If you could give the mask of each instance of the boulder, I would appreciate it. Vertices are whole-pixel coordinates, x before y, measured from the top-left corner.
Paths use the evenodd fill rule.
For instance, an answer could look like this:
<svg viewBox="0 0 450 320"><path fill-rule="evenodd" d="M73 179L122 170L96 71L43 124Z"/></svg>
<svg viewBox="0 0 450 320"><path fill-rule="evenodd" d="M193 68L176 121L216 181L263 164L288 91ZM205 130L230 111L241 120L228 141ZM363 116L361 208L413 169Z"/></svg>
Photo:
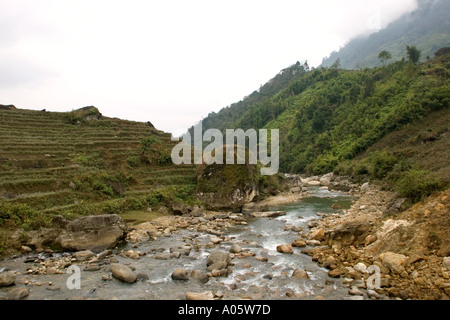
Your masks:
<svg viewBox="0 0 450 320"><path fill-rule="evenodd" d="M331 183L330 179L327 177L321 177L319 181L320 183L320 185L325 186L329 186Z"/></svg>
<svg viewBox="0 0 450 320"><path fill-rule="evenodd" d="M307 244L305 243L307 242L302 239L298 239L296 240L291 244L293 248L294 247L306 247Z"/></svg>
<svg viewBox="0 0 450 320"><path fill-rule="evenodd" d="M279 252L285 254L292 254L293 252L292 246L289 244L281 244L283 245L278 245L276 248L278 253Z"/></svg>
<svg viewBox="0 0 450 320"><path fill-rule="evenodd" d="M370 190L370 187L369 182L367 182L362 185L361 186L361 191L366 192Z"/></svg>
<svg viewBox="0 0 450 320"><path fill-rule="evenodd" d="M113 214L108 215L88 216L79 218L68 223L65 228L54 241L61 246L63 250L75 251L88 250L95 252L100 252L107 249L113 248L120 240L124 238L127 228L125 223L119 215Z"/></svg>
<svg viewBox="0 0 450 320"><path fill-rule="evenodd" d="M308 240L316 240L320 241L325 239L325 232L323 228L317 228L319 229L311 230L310 232L307 237L308 237Z"/></svg>
<svg viewBox="0 0 450 320"><path fill-rule="evenodd" d="M286 214L286 212L284 211L268 211L264 212L254 212L250 213L250 216L259 218L263 218L267 217L270 218L282 216Z"/></svg>
<svg viewBox="0 0 450 320"><path fill-rule="evenodd" d="M306 271L298 268L293 271L292 277L298 279L309 279L309 277Z"/></svg>
<svg viewBox="0 0 450 320"><path fill-rule="evenodd" d="M450 270L450 256L446 257L444 257L443 260L443 266L448 270Z"/></svg>
<svg viewBox="0 0 450 320"><path fill-rule="evenodd" d="M229 253L224 251L213 251L208 255L206 263L207 265L207 270L211 271L214 270L219 270L227 268L231 260L231 257Z"/></svg>
<svg viewBox="0 0 450 320"><path fill-rule="evenodd" d="M230 252L235 254L238 253L242 252L242 248L238 245L237 244L233 244L230 249Z"/></svg>
<svg viewBox="0 0 450 320"><path fill-rule="evenodd" d="M190 276L191 279L195 279L199 281L204 284L205 283L209 281L209 278L203 271L199 270L192 270Z"/></svg>
<svg viewBox="0 0 450 320"><path fill-rule="evenodd" d="M189 300L213 300L214 298L214 294L210 291L206 291L204 292L199 293L191 292L187 292L186 295L186 299Z"/></svg>
<svg viewBox="0 0 450 320"><path fill-rule="evenodd" d="M111 268L112 276L115 278L120 280L124 282L131 283L135 282L137 280L137 276L136 275L129 267L122 264L117 263L113 263L112 265L111 263Z"/></svg>
<svg viewBox="0 0 450 320"><path fill-rule="evenodd" d="M174 270L171 276L172 279L175 280L189 280L189 275L186 269L178 268Z"/></svg>
<svg viewBox="0 0 450 320"><path fill-rule="evenodd" d="M385 253L381 253L378 257L379 259L385 267L389 269L394 273L398 274L404 271L404 265L408 258L405 255L392 252L383 252Z"/></svg>
<svg viewBox="0 0 450 320"><path fill-rule="evenodd" d="M11 271L6 271L8 272L1 272L0 275L0 287L5 287L10 286L14 284L16 278L16 274L15 273Z"/></svg>
<svg viewBox="0 0 450 320"><path fill-rule="evenodd" d="M95 256L95 252L94 254L91 250L82 250L84 251L79 251L74 253L73 256L77 261L85 261Z"/></svg>
<svg viewBox="0 0 450 320"><path fill-rule="evenodd" d="M29 296L29 291L27 287L20 287L12 289L8 292L7 296L9 300L19 300Z"/></svg>
<svg viewBox="0 0 450 320"><path fill-rule="evenodd" d="M189 213L189 211L187 207L184 203L176 203L172 205L172 210L174 215L184 215Z"/></svg>
<svg viewBox="0 0 450 320"><path fill-rule="evenodd" d="M371 225L370 221L365 217L359 217L352 220L343 223L338 225L333 229L325 232L325 239L328 245L331 247L335 244L346 245L358 245L364 243L366 238L370 231Z"/></svg>

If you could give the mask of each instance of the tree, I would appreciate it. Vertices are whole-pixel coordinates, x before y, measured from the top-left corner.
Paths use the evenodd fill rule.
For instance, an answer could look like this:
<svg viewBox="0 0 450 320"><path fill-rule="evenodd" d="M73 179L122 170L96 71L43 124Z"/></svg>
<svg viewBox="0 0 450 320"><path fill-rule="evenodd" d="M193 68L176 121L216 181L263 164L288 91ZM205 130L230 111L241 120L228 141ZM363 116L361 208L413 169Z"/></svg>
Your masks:
<svg viewBox="0 0 450 320"><path fill-rule="evenodd" d="M380 60L383 65L387 60L388 60L392 58L392 56L390 52L388 51L384 50L379 53L378 57Z"/></svg>
<svg viewBox="0 0 450 320"><path fill-rule="evenodd" d="M410 46L406 45L407 54L409 59L413 64L417 64L419 61L421 55L421 51L419 50L414 46Z"/></svg>

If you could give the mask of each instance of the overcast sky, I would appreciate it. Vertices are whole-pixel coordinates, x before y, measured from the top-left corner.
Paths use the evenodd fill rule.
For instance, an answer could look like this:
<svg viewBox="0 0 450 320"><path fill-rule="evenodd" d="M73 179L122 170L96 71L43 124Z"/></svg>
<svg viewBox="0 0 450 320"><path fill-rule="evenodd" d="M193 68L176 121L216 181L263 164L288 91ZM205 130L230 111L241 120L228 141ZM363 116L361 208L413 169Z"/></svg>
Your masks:
<svg viewBox="0 0 450 320"><path fill-rule="evenodd" d="M225 1L205 0L124 1L106 0L0 0L0 104L14 104L17 108L67 111L90 105L96 106L106 116L139 121L151 121L158 129L178 135L207 114L237 102L269 80L285 67L307 60L310 66L318 66L323 58L356 36L377 31L405 13L417 8L417 0L271 0L229 0Z"/></svg>

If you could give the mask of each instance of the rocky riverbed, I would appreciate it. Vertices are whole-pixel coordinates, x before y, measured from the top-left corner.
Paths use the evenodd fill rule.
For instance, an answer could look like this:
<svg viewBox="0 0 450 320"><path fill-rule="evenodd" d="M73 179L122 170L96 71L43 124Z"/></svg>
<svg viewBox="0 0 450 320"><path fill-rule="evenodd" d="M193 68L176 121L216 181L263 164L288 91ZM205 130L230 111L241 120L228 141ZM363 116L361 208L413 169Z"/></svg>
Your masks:
<svg viewBox="0 0 450 320"><path fill-rule="evenodd" d="M450 264L447 251L448 237L440 231L447 230L450 195L446 193L438 195L426 203L394 216L386 216L397 208L395 195L367 186L353 186L345 192L329 192L330 182L321 177L302 181L303 187L262 202L244 207L242 213L212 212L196 212L195 216L187 214L180 216L166 216L127 229L125 240L110 248L96 247L91 250L56 252L44 247L32 250L29 246L22 247L23 254L0 261L0 298L5 299L290 299L442 299L448 297ZM428 232L434 232L437 244L426 242L419 246L415 243L423 239L412 228L428 226ZM68 238L67 221L63 222L61 234ZM443 229L429 229L439 220ZM102 245L106 243L104 237L100 237ZM115 225L122 227L114 217Z"/></svg>

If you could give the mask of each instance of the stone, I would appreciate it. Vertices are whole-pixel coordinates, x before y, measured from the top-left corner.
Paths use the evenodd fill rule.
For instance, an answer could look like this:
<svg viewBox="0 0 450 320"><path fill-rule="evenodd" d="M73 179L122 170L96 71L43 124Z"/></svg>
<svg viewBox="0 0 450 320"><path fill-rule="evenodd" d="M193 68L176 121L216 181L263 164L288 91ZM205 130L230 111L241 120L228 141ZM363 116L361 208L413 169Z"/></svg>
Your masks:
<svg viewBox="0 0 450 320"><path fill-rule="evenodd" d="M211 242L215 244L218 244L222 242L223 240L220 238L216 236L212 236L210 239Z"/></svg>
<svg viewBox="0 0 450 320"><path fill-rule="evenodd" d="M375 291L371 289L369 289L368 291L367 289L367 294L369 298L374 299L380 299L380 295Z"/></svg>
<svg viewBox="0 0 450 320"><path fill-rule="evenodd" d="M228 266L229 262L230 262L231 258L229 253L224 251L213 251L208 255L207 260L206 262L207 266L213 265L214 264L223 262L224 263Z"/></svg>
<svg viewBox="0 0 450 320"><path fill-rule="evenodd" d="M149 280L149 277L147 273L143 272L140 272L136 274L137 280L140 281L145 281Z"/></svg>
<svg viewBox="0 0 450 320"><path fill-rule="evenodd" d="M88 264L84 269L84 271L96 271L100 270L100 265L96 264Z"/></svg>
<svg viewBox="0 0 450 320"><path fill-rule="evenodd" d="M250 216L258 218L270 218L282 216L286 214L286 212L284 211L267 211L263 212L254 212L250 213Z"/></svg>
<svg viewBox="0 0 450 320"><path fill-rule="evenodd" d="M77 261L85 261L91 258L92 257L96 256L96 254L90 250L83 250L74 253L73 256Z"/></svg>
<svg viewBox="0 0 450 320"><path fill-rule="evenodd" d="M27 253L31 253L32 251L32 249L30 247L26 246L21 246L21 252L26 254Z"/></svg>
<svg viewBox="0 0 450 320"><path fill-rule="evenodd" d="M122 218L116 214L104 214L106 215L87 216L79 218L69 222L65 227L53 241L57 245L61 246L63 250L72 251L90 250L94 252L100 252L107 249L113 248L118 242L124 238L127 227Z"/></svg>
<svg viewBox="0 0 450 320"><path fill-rule="evenodd" d="M328 271L328 275L331 277L336 278L340 277L341 273L339 269L338 268Z"/></svg>
<svg viewBox="0 0 450 320"><path fill-rule="evenodd" d="M111 263L111 268L112 276L115 278L128 283L133 283L137 280L137 276L136 275L129 267L122 264L116 263L112 264Z"/></svg>
<svg viewBox="0 0 450 320"><path fill-rule="evenodd" d="M316 240L320 241L325 239L325 232L323 228L319 228L315 230L311 230L310 234L308 234L308 239L311 240Z"/></svg>
<svg viewBox="0 0 450 320"><path fill-rule="evenodd" d="M171 276L172 279L175 280L189 280L189 275L186 269L178 268L174 270Z"/></svg>
<svg viewBox="0 0 450 320"><path fill-rule="evenodd" d="M361 188L360 188L362 192L366 192L370 190L370 187L369 182L364 183L362 186L361 184Z"/></svg>
<svg viewBox="0 0 450 320"><path fill-rule="evenodd" d="M184 203L176 203L172 205L172 210L174 215L184 215L189 213L189 211L187 207Z"/></svg>
<svg viewBox="0 0 450 320"><path fill-rule="evenodd" d="M450 256L446 257L444 257L443 260L443 266L448 270L450 270Z"/></svg>
<svg viewBox="0 0 450 320"><path fill-rule="evenodd" d="M292 243L292 247L306 247L307 244L305 243L307 242L302 239L298 239L296 240Z"/></svg>
<svg viewBox="0 0 450 320"><path fill-rule="evenodd" d="M292 277L298 279L309 279L309 275L308 274L305 270L298 268L293 271Z"/></svg>
<svg viewBox="0 0 450 320"><path fill-rule="evenodd" d="M356 264L353 268L355 268L353 269L361 273L365 273L369 272L367 270L367 266L363 263L359 262L361 263Z"/></svg>
<svg viewBox="0 0 450 320"><path fill-rule="evenodd" d="M392 252L383 252L385 253L381 253L378 257L381 261L383 265L384 266L389 269L394 273L399 274L404 271L404 264L408 258L405 255L399 254Z"/></svg>
<svg viewBox="0 0 450 320"><path fill-rule="evenodd" d="M192 270L190 276L191 279L195 279L201 282L201 283L205 283L209 281L209 278L203 271L199 270Z"/></svg>
<svg viewBox="0 0 450 320"><path fill-rule="evenodd" d="M371 224L368 217L364 216L361 216L338 225L331 230L325 232L325 239L328 245L331 247L335 244L346 245L358 245L364 243L369 231L371 227Z"/></svg>
<svg viewBox="0 0 450 320"><path fill-rule="evenodd" d="M331 183L330 179L328 177L322 176L324 177L321 177L319 181L320 183L320 185L325 186L329 186Z"/></svg>
<svg viewBox="0 0 450 320"><path fill-rule="evenodd" d="M242 248L238 245L237 244L233 244L230 249L230 252L236 254L242 252Z"/></svg>
<svg viewBox="0 0 450 320"><path fill-rule="evenodd" d="M306 244L312 246L318 246L320 245L320 241L318 240L306 240Z"/></svg>
<svg viewBox="0 0 450 320"><path fill-rule="evenodd" d="M193 292L187 292L186 295L186 299L189 300L214 300L214 294L210 291L207 291L199 293Z"/></svg>
<svg viewBox="0 0 450 320"><path fill-rule="evenodd" d="M293 252L292 246L289 244L284 244L276 246L277 252L285 254L292 254Z"/></svg>
<svg viewBox="0 0 450 320"><path fill-rule="evenodd" d="M13 289L8 292L7 296L9 300L19 300L29 296L29 292L28 288L24 287L19 287Z"/></svg>
<svg viewBox="0 0 450 320"><path fill-rule="evenodd" d="M11 271L6 271L8 272L1 272L0 275L0 287L5 287L13 285L16 279L16 275L15 273Z"/></svg>
<svg viewBox="0 0 450 320"><path fill-rule="evenodd" d="M369 235L365 238L364 245L367 246L368 246L374 242L378 239L376 235Z"/></svg>
<svg viewBox="0 0 450 320"><path fill-rule="evenodd" d="M349 289L348 293L352 295L357 295L362 296L365 294L360 290L359 289L359 288L355 286L353 286Z"/></svg>
<svg viewBox="0 0 450 320"><path fill-rule="evenodd" d="M332 206L333 209L341 209L342 207L342 206L336 203L335 202Z"/></svg>

